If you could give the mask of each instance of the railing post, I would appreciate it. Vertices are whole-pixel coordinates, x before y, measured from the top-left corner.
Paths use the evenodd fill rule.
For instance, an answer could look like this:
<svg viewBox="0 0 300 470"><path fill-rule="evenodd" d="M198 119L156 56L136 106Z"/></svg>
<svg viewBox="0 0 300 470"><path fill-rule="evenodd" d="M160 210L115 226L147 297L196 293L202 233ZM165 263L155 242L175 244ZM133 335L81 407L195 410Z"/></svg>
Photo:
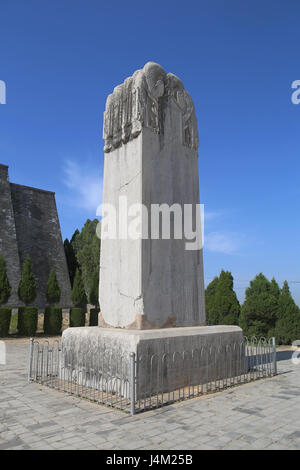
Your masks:
<svg viewBox="0 0 300 470"><path fill-rule="evenodd" d="M275 337L272 337L273 354L273 363L274 375L277 375L277 364L276 347L276 341Z"/></svg>
<svg viewBox="0 0 300 470"><path fill-rule="evenodd" d="M28 382L32 381L31 380L32 370L33 356L34 342L34 338L30 338L29 358L28 375Z"/></svg>
<svg viewBox="0 0 300 470"><path fill-rule="evenodd" d="M134 415L135 413L135 385L136 380L135 373L135 353L133 352L131 353L130 354L130 409L131 415Z"/></svg>

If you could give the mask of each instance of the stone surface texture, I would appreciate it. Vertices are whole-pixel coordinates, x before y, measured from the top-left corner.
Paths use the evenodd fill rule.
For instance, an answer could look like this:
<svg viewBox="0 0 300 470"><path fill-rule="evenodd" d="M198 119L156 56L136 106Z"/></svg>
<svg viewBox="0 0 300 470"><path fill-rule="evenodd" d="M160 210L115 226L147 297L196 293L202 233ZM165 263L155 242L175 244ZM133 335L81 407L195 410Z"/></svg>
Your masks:
<svg viewBox="0 0 300 470"><path fill-rule="evenodd" d="M35 188L9 183L8 174L8 167L0 164L0 252L6 261L8 275L12 288L12 294L7 304L16 307L22 305L17 296L17 290L21 275L22 266L27 255L31 257L34 273L37 283L37 299L32 303L42 309L46 303L47 283L51 267L55 269L61 292L61 299L60 303L62 307L70 307L70 298L71 288L60 228L54 193Z"/></svg>
<svg viewBox="0 0 300 470"><path fill-rule="evenodd" d="M124 215L124 209L119 206L119 198L126 195L128 208L135 204L144 204L150 214L152 204L179 204L183 208L183 204L199 204L198 169L198 134L194 106L191 98L178 78L172 74L168 74L157 64L150 62L114 90L107 100L104 121L105 158L104 167L103 202L112 204L117 209L117 220ZM205 325L205 310L202 250L186 250L186 239L119 239L111 240L102 238L100 268L100 293L101 305L100 326L143 329ZM141 217L141 233L151 235L151 215L146 219Z"/></svg>
<svg viewBox="0 0 300 470"><path fill-rule="evenodd" d="M63 333L63 344L66 349L74 350L74 354L84 356L91 351L95 353L104 349L117 350L120 355L128 355L132 352L141 355L146 352L150 354L162 354L166 352L170 354L177 351L182 351L194 349L207 345L216 347L222 344L230 344L243 341L242 331L238 326L224 325L216 325L218 326L186 327L171 328L148 330L110 329L95 327L86 327L68 328Z"/></svg>
<svg viewBox="0 0 300 470"><path fill-rule="evenodd" d="M219 326L185 327L145 330L113 329L94 327L69 328L64 331L62 339L63 366L71 371L76 369L80 364L85 366L93 387L93 379L90 375L90 370L94 370L95 358L104 358L107 351L114 359L105 371L108 375L113 374L109 367L114 368L114 363L120 362L122 356L124 383L131 383L129 362L131 353L135 353L138 375L136 386L136 397L141 398L145 393L149 393L149 378L151 374L152 392L157 391L158 363L155 359L160 358L159 362L166 353L169 359L166 363L167 367L163 370L163 387L166 391L176 389L174 372L170 370L171 360L176 353L187 353L190 361L193 353L201 351L202 346L208 352L212 347L215 352L220 351L218 356L214 356L209 359L222 362L222 371L233 370L237 371L236 367L241 367L239 349L225 360L222 347L230 346L233 352L233 345L237 346L243 343L243 337L242 330L236 326ZM204 382L209 374L212 380L223 378L222 374L218 376L216 366L211 362L207 363L203 360L197 362L197 367L194 367L194 385ZM87 377L82 376L82 380L86 383ZM179 358L178 367L182 363ZM170 373L173 377L170 382ZM243 373L240 369L238 373Z"/></svg>

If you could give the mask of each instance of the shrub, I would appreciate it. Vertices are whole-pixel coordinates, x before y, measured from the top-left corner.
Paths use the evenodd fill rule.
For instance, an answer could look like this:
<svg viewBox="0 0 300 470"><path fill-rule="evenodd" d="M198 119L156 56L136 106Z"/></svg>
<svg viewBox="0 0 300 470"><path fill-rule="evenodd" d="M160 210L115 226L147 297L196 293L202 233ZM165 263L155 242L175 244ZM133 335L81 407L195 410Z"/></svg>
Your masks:
<svg viewBox="0 0 300 470"><path fill-rule="evenodd" d="M45 334L54 335L58 335L61 333L62 323L62 308L59 307L49 306L45 308L44 319L44 332Z"/></svg>
<svg viewBox="0 0 300 470"><path fill-rule="evenodd" d="M94 309L90 309L90 317L89 326L98 326L98 315L100 311L100 309L98 308L92 308Z"/></svg>
<svg viewBox="0 0 300 470"><path fill-rule="evenodd" d="M61 295L61 293L58 282L56 276L55 270L52 268L50 272L49 278L48 280L46 297L49 304L52 304L59 303Z"/></svg>
<svg viewBox="0 0 300 470"><path fill-rule="evenodd" d="M4 337L8 336L11 318L11 309L7 307L0 307L0 337Z"/></svg>
<svg viewBox="0 0 300 470"><path fill-rule="evenodd" d="M18 310L18 334L24 336L35 336L35 334L37 329L38 317L38 308L36 307L31 307L25 306L27 307L20 307Z"/></svg>
<svg viewBox="0 0 300 470"><path fill-rule="evenodd" d="M75 308L71 308L70 311L70 319L69 326L72 327L78 327L85 326L85 311L83 308L79 308L77 307Z"/></svg>
<svg viewBox="0 0 300 470"><path fill-rule="evenodd" d="M32 270L32 266L31 261L28 255L25 260L22 274L22 278L19 285L18 292L19 299L28 305L35 300L36 296L36 282Z"/></svg>

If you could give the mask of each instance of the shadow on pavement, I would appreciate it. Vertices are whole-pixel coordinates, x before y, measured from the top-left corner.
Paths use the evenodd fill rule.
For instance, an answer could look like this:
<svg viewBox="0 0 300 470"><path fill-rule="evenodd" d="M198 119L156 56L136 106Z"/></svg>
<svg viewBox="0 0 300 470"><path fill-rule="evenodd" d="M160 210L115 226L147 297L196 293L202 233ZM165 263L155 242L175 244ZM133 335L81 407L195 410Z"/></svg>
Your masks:
<svg viewBox="0 0 300 470"><path fill-rule="evenodd" d="M294 352L293 350L283 350L281 351L277 351L276 355L277 361L282 361L289 360L291 359Z"/></svg>

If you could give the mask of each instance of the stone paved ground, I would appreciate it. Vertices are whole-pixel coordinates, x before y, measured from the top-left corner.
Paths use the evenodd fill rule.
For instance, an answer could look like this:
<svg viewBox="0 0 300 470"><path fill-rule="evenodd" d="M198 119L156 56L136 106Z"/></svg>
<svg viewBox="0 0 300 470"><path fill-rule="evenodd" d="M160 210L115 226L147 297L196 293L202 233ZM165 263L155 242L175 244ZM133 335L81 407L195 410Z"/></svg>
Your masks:
<svg viewBox="0 0 300 470"><path fill-rule="evenodd" d="M28 340L7 340L7 366L0 366L0 450L9 449L164 449L300 449L300 366L293 365L288 358L291 352L280 352L278 366L279 376L262 380L230 389L223 392L175 404L171 406L131 417L123 413L34 384L27 384L27 366Z"/></svg>

